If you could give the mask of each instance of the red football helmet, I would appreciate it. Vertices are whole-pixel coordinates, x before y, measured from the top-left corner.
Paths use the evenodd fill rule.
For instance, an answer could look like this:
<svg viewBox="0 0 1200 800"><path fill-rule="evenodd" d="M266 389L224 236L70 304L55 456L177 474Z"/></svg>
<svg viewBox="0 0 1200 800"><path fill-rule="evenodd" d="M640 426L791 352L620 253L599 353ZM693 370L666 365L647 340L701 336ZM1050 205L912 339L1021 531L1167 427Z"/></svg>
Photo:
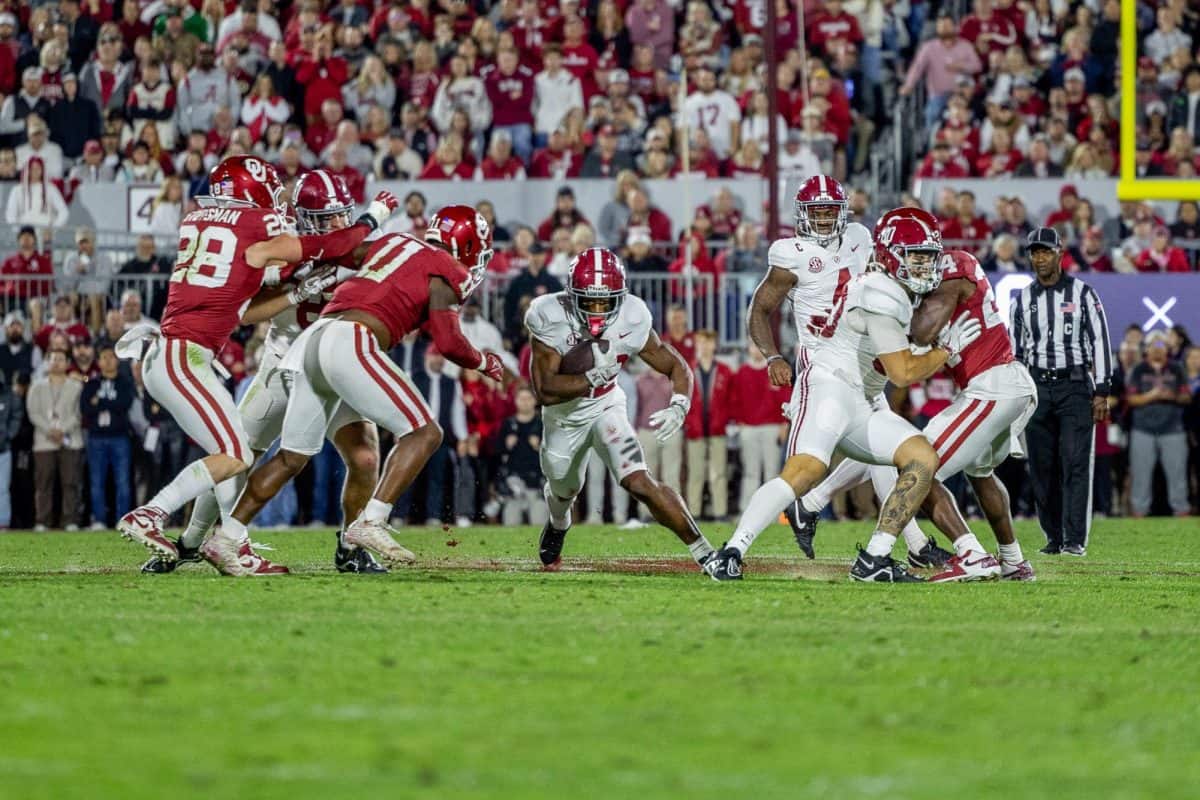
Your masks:
<svg viewBox="0 0 1200 800"><path fill-rule="evenodd" d="M607 248L593 247L583 251L570 263L567 286L576 314L586 327L593 338L598 338L617 317L627 291L625 267L618 256Z"/></svg>
<svg viewBox="0 0 1200 800"><path fill-rule="evenodd" d="M482 283L493 254L492 235L489 224L474 208L464 205L445 206L434 214L425 235L425 241L442 245L461 263L468 268L470 279L463 293L464 297L469 294Z"/></svg>
<svg viewBox="0 0 1200 800"><path fill-rule="evenodd" d="M343 179L322 169L318 169L303 174L297 179L293 193L292 205L296 216L298 231L302 234L320 234L350 226L355 203ZM333 224L340 219L341 224Z"/></svg>
<svg viewBox="0 0 1200 800"><path fill-rule="evenodd" d="M937 289L941 282L942 276L941 258L943 250L941 236L936 224L931 226L921 219L913 216L897 216L877 226L874 254L874 260L896 280L918 295L925 295Z"/></svg>
<svg viewBox="0 0 1200 800"><path fill-rule="evenodd" d="M845 191L841 184L833 178L825 175L818 175L810 178L803 183L797 193L795 203L796 236L811 239L824 248L842 235L848 221L848 203Z"/></svg>
<svg viewBox="0 0 1200 800"><path fill-rule="evenodd" d="M225 158L211 172L209 178L209 199L219 205L231 204L270 209L279 209L283 204L284 187L274 167L269 163L255 156L238 155Z"/></svg>
<svg viewBox="0 0 1200 800"><path fill-rule="evenodd" d="M888 211L879 218L872 233L872 237L877 240L883 228L895 219L906 218L915 219L921 222L931 229L941 231L936 216L930 212L916 206L902 206Z"/></svg>

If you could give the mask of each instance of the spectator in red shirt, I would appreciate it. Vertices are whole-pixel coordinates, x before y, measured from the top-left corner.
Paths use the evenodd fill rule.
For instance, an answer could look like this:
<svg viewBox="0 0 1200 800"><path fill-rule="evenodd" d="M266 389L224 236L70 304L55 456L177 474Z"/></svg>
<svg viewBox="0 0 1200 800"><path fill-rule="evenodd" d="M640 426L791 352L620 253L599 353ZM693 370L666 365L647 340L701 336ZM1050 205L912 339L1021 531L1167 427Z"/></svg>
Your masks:
<svg viewBox="0 0 1200 800"><path fill-rule="evenodd" d="M327 99L320 106L320 116L316 119L309 122L305 138L305 142L312 153L317 154L322 153L328 145L332 143L336 137L338 126L343 118L343 108L340 100Z"/></svg>
<svg viewBox="0 0 1200 800"><path fill-rule="evenodd" d="M401 82L401 88L406 89L405 94L409 101L424 109L432 108L440 81L436 51L430 41L422 40L415 45L412 52L412 70L405 84Z"/></svg>
<svg viewBox="0 0 1200 800"><path fill-rule="evenodd" d="M729 367L715 359L716 345L716 331L705 329L695 333L696 357L693 367L694 382L690 409L685 420L688 465L687 502L692 512L702 517L704 487L708 484L713 519L724 520L728 514L728 483L726 427L730 416L733 373Z"/></svg>
<svg viewBox="0 0 1200 800"><path fill-rule="evenodd" d="M34 336L34 343L43 351L48 349L51 337L56 331L64 334L72 341L90 341L91 335L87 327L76 318L70 298L65 296L58 296L55 301L53 311L53 319L42 327Z"/></svg>
<svg viewBox="0 0 1200 800"><path fill-rule="evenodd" d="M710 226L708 239L723 241L732 239L735 232L742 221L742 214L736 205L734 196L731 190L727 188L721 188L716 194L711 204L701 205L696 211L697 216L703 217L709 220Z"/></svg>
<svg viewBox="0 0 1200 800"><path fill-rule="evenodd" d="M1134 263L1139 272L1190 272L1191 268L1186 255L1182 249L1172 245L1170 231L1164 226L1160 225L1155 228L1150 248L1143 250Z"/></svg>
<svg viewBox="0 0 1200 800"><path fill-rule="evenodd" d="M529 178L551 178L558 180L579 176L583 161L578 152L570 148L566 128L560 125L551 133L547 147L535 152L529 171Z"/></svg>
<svg viewBox="0 0 1200 800"><path fill-rule="evenodd" d="M573 230L580 224L591 227L590 222L583 216L576 206L574 191L570 186L563 186L557 191L554 211L537 227L537 234L539 241L549 242L555 230L562 228Z"/></svg>
<svg viewBox="0 0 1200 800"><path fill-rule="evenodd" d="M598 67L599 57L595 50L585 39L586 28L582 19L574 14L564 18L562 51L564 68L579 79L585 102L598 93L599 89L595 73Z"/></svg>
<svg viewBox="0 0 1200 800"><path fill-rule="evenodd" d="M328 99L340 104L342 96L341 89L350 77L347 62L343 58L333 55L332 35L329 29L323 29L316 34L312 51L302 51L297 54L292 65L295 69L297 83L304 87L303 112L311 123L323 114L323 103Z"/></svg>
<svg viewBox="0 0 1200 800"><path fill-rule="evenodd" d="M326 163L324 168L331 174L339 176L345 181L347 188L356 203L365 203L366 178L360 171L348 164L346 151L340 144L328 149Z"/></svg>
<svg viewBox="0 0 1200 800"><path fill-rule="evenodd" d="M942 237L947 240L947 247L957 247L976 254L978 258L984 257L991 232L985 218L976 213L974 193L968 191L962 191L957 194L957 215L947 224Z"/></svg>
<svg viewBox="0 0 1200 800"><path fill-rule="evenodd" d="M474 170L463 161L463 145L461 139L455 134L450 134L440 141L434 154L429 160L420 176L420 180L471 180L474 176Z"/></svg>
<svg viewBox="0 0 1200 800"><path fill-rule="evenodd" d="M856 17L844 11L841 0L824 0L823 10L814 15L808 25L806 35L809 46L818 54L833 52L839 43L848 43L860 48L863 38Z"/></svg>
<svg viewBox="0 0 1200 800"><path fill-rule="evenodd" d="M510 135L513 149L522 162L527 162L532 154L534 82L534 73L526 66L519 64L517 50L510 48L503 48L497 54L496 64L485 66L480 74L493 108L493 132L504 131Z"/></svg>
<svg viewBox="0 0 1200 800"><path fill-rule="evenodd" d="M1078 191L1073 184L1065 184L1060 188L1059 201L1059 209L1049 214L1044 223L1046 227L1055 227L1068 225L1072 222L1079 199Z"/></svg>
<svg viewBox="0 0 1200 800"><path fill-rule="evenodd" d="M635 227L645 227L649 229L652 239L655 243L672 242L672 224L670 218L658 208L651 205L645 190L641 188L633 188L627 194L627 204L629 208L629 216L625 224L626 230Z"/></svg>
<svg viewBox="0 0 1200 800"><path fill-rule="evenodd" d="M18 280L9 280L4 283L4 295L10 298L25 298L42 296L48 293L53 285L53 268L49 252L36 252L37 238L33 228L29 226L25 226L20 229L17 240L18 247L16 252L6 258L0 268L0 274L12 276L23 276ZM39 287L38 282L24 276L45 276Z"/></svg>
<svg viewBox="0 0 1200 800"><path fill-rule="evenodd" d="M1083 271L1104 272L1113 272L1113 264L1110 256L1104 246L1103 232L1099 226L1092 226L1084 232L1080 242L1070 247L1062 258L1062 267L1064 271L1073 272Z"/></svg>
<svg viewBox="0 0 1200 800"><path fill-rule="evenodd" d="M992 133L990 150L978 158L976 162L976 173L983 178L1012 177L1022 162L1021 153L1012 147L1012 135L1007 128L996 128Z"/></svg>
<svg viewBox="0 0 1200 800"><path fill-rule="evenodd" d="M767 371L767 362L756 346L752 344L748 347L748 359L734 374L730 396L731 405L730 418L738 424L742 474L740 494L740 509L747 508L751 497L760 485L778 475L780 467L780 446L787 433L787 423L781 411L782 405L790 400L790 390L786 387L776 387L771 384Z"/></svg>
<svg viewBox="0 0 1200 800"><path fill-rule="evenodd" d="M949 179L969 177L969 171L957 160L953 158L954 153L943 131L938 133L938 137L931 150L925 157L917 171L916 177L924 179Z"/></svg>
<svg viewBox="0 0 1200 800"><path fill-rule="evenodd" d="M675 49L675 12L668 0L633 0L626 11L625 22L629 30L630 38L634 45L646 45L652 48L654 53L654 64L657 69L668 69Z"/></svg>
<svg viewBox="0 0 1200 800"><path fill-rule="evenodd" d="M666 331L663 337L663 341L672 346L684 359L690 366L695 360L695 350L694 335L689 329L687 312L684 306L676 304L669 307L666 317Z"/></svg>
<svg viewBox="0 0 1200 800"><path fill-rule="evenodd" d="M980 54L985 57L990 52L1004 52L1008 47L1021 44L1020 34L1011 19L995 12L992 0L974 0L974 13L963 19L960 28L960 35L972 43Z"/></svg>
<svg viewBox="0 0 1200 800"><path fill-rule="evenodd" d="M511 135L507 129L496 129L493 133L487 156L483 160L475 172L475 180L525 180L526 172L521 159L513 153L514 146Z"/></svg>
<svg viewBox="0 0 1200 800"><path fill-rule="evenodd" d="M693 298L706 297L710 290L715 290L719 272L718 267L702 235L696 230L689 232L680 244L678 257L668 267L668 271L682 277L671 280L671 293L673 302L685 302L690 284ZM688 264L686 248L690 247L690 264ZM700 276L711 276L711 280L703 280Z"/></svg>

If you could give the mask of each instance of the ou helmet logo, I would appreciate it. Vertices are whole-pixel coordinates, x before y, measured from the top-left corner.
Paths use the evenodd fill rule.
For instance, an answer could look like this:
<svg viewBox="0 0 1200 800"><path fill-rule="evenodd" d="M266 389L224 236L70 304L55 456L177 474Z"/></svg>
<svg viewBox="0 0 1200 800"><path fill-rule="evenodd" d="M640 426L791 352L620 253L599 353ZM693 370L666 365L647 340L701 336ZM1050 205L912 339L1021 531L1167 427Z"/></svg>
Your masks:
<svg viewBox="0 0 1200 800"><path fill-rule="evenodd" d="M245 168L252 178L257 181L265 181L266 177L266 169L262 162L257 159L249 158L244 163Z"/></svg>

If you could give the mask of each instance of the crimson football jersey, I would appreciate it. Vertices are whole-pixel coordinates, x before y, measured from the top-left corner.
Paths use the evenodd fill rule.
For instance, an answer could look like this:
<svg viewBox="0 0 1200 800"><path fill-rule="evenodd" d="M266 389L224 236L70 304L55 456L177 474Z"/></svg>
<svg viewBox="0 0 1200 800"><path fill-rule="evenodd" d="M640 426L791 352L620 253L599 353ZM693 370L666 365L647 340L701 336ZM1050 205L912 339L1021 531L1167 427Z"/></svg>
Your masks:
<svg viewBox="0 0 1200 800"><path fill-rule="evenodd" d="M274 209L210 207L196 210L186 215L180 223L177 261L171 277L167 304L160 329L165 337L190 340L218 352L238 326L245 309L261 286L265 270L250 266L244 258L248 247L291 231L288 223Z"/></svg>
<svg viewBox="0 0 1200 800"><path fill-rule="evenodd" d="M452 287L460 303L465 301L470 281L468 270L448 252L408 234L388 234L373 242L357 275L338 286L321 316L327 316L343 311L356 310L378 318L387 328L394 345L406 334L421 327L428 320L430 278L441 277Z"/></svg>
<svg viewBox="0 0 1200 800"><path fill-rule="evenodd" d="M951 315L951 323L965 315L970 315L980 322L982 327L981 335L961 352L959 364L949 368L957 386L963 389L975 377L994 367L1010 363L1014 360L1009 332L999 311L992 288L976 258L970 254L960 250L949 250L944 255L943 282L960 278L973 283L976 288L972 295L964 302L960 302Z"/></svg>

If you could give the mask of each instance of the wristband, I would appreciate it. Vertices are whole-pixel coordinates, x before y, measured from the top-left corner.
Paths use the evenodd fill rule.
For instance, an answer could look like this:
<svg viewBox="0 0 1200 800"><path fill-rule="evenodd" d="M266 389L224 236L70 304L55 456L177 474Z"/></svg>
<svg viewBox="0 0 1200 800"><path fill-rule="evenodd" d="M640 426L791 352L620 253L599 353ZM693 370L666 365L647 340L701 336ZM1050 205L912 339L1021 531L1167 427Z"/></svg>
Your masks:
<svg viewBox="0 0 1200 800"><path fill-rule="evenodd" d="M786 361L785 357L778 353L767 357L766 362L769 365L773 360L777 359Z"/></svg>

